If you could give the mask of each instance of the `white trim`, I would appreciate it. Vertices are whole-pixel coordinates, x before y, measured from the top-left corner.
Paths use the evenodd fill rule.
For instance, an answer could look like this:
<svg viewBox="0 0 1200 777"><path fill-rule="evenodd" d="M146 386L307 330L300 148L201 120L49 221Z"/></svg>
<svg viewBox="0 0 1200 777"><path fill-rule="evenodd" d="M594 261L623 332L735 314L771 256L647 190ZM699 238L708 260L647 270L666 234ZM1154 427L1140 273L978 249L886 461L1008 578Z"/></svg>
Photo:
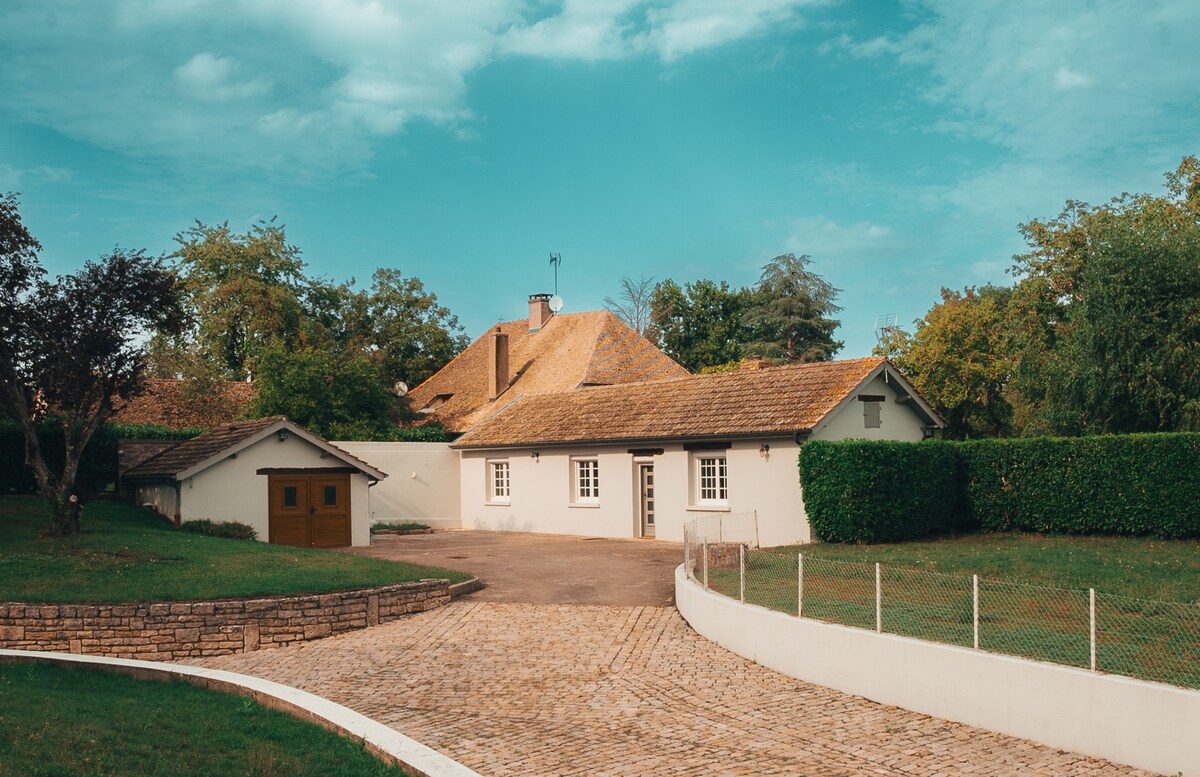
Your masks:
<svg viewBox="0 0 1200 777"><path fill-rule="evenodd" d="M600 489L599 460L597 455L570 456L569 470L570 478L570 506L579 507L600 507ZM583 469L590 469L590 473L584 474ZM589 490L589 494L582 493L584 489Z"/></svg>
<svg viewBox="0 0 1200 777"><path fill-rule="evenodd" d="M705 509L720 511L729 509L729 476L727 451L689 451L689 508ZM708 474L704 472L704 461L713 461L717 462L715 471ZM713 491L718 495L706 498L702 496L706 480L712 481L707 490ZM719 495L723 491L724 497Z"/></svg>
<svg viewBox="0 0 1200 777"><path fill-rule="evenodd" d="M174 478L179 481L189 478L270 436L284 429L337 458L344 463L354 467L378 481L386 478L387 474L343 450L316 436L291 421L285 419L276 422L254 434L224 449L204 460L174 474Z"/></svg>
<svg viewBox="0 0 1200 777"><path fill-rule="evenodd" d="M512 469L510 459L506 458L485 459L485 504L506 506L511 504L511 489ZM497 475L501 466L503 467L503 495L497 495L498 480Z"/></svg>
<svg viewBox="0 0 1200 777"><path fill-rule="evenodd" d="M250 698L269 707L282 708L300 720L309 719L326 729L366 744L384 754L408 770L430 777L479 777L478 773L393 729L337 703L303 690L260 678L227 671L151 661L37 651L0 650L0 655L7 661L21 660L62 664L92 665L102 670L117 671L141 680L147 675L179 678L195 685Z"/></svg>

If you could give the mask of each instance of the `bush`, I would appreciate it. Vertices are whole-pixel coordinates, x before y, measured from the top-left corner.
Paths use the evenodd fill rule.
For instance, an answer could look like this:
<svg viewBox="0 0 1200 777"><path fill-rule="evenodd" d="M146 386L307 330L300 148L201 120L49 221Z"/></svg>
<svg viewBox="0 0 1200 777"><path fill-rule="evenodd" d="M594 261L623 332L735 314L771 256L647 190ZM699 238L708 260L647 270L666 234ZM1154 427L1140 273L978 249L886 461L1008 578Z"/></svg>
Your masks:
<svg viewBox="0 0 1200 777"><path fill-rule="evenodd" d="M253 540L257 539L257 533L254 528L246 524L238 522L218 522L207 519L183 521L180 527L182 530L207 536L235 539Z"/></svg>
<svg viewBox="0 0 1200 777"><path fill-rule="evenodd" d="M889 441L811 441L802 446L799 464L805 509L815 537L826 542L855 543L895 542L959 528L970 514L965 508L961 458L954 443L935 441L912 443Z"/></svg>
<svg viewBox="0 0 1200 777"><path fill-rule="evenodd" d="M378 530L387 531L413 531L428 530L430 527L426 524L414 521L406 521L404 522L383 522L377 523L371 526L371 531L374 532Z"/></svg>
<svg viewBox="0 0 1200 777"><path fill-rule="evenodd" d="M117 480L118 466L117 445L121 439L189 439L199 434L200 430L173 430L162 427L124 424L107 424L96 432L84 450L77 473L76 492L86 498L103 490ZM0 421L0 494L36 494L38 490L32 470L25 465L25 448L23 434L14 421ZM64 441L61 423L52 419L41 422L38 431L43 458L53 474L61 473L64 460Z"/></svg>
<svg viewBox="0 0 1200 777"><path fill-rule="evenodd" d="M809 522L817 539L832 542L893 542L951 529L982 527L990 531L1022 531L1054 534L1127 536L1148 535L1171 539L1200 538L1200 433L1163 433L1073 438L1035 438L916 443L853 441L805 443L800 456L800 476Z"/></svg>
<svg viewBox="0 0 1200 777"><path fill-rule="evenodd" d="M1200 538L1200 434L1165 433L1075 438L1038 438L978 441L960 444L966 475L966 491L972 511L983 528L995 531L1025 531L1061 534L1152 535L1164 538Z"/></svg>

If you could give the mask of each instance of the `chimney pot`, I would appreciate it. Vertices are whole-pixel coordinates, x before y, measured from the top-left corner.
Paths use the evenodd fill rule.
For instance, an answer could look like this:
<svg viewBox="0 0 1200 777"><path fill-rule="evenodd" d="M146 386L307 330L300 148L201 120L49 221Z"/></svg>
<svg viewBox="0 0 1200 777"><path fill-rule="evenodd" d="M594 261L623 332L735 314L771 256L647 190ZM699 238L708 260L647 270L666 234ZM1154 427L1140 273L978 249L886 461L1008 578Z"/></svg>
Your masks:
<svg viewBox="0 0 1200 777"><path fill-rule="evenodd" d="M492 333L489 351L489 400L494 402L509 386L509 362L508 335L498 328Z"/></svg>
<svg viewBox="0 0 1200 777"><path fill-rule="evenodd" d="M554 314L549 307L549 302L551 295L547 293L530 294L529 301L529 333L537 332L541 330Z"/></svg>

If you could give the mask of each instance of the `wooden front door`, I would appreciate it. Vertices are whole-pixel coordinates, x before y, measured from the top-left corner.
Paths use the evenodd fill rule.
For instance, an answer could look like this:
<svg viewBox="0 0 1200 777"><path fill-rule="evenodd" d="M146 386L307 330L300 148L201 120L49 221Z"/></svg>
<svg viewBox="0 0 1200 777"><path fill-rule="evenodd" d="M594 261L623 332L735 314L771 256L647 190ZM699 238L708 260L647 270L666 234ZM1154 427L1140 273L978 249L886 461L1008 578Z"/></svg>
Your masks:
<svg viewBox="0 0 1200 777"><path fill-rule="evenodd" d="M269 499L269 541L274 544L304 547L336 547L349 545L351 540L350 523L350 475L318 475L268 475Z"/></svg>

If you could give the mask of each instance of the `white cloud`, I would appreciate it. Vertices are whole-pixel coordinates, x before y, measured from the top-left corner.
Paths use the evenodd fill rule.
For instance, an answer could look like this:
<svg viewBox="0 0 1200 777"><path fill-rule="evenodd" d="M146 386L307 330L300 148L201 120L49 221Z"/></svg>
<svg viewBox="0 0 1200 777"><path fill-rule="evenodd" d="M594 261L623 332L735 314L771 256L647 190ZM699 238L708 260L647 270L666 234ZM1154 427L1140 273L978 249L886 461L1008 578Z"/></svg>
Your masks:
<svg viewBox="0 0 1200 777"><path fill-rule="evenodd" d="M0 164L0 193L16 189L25 183L33 181L55 183L70 180L74 174L70 169L43 165L30 168L18 168L10 164Z"/></svg>
<svg viewBox="0 0 1200 777"><path fill-rule="evenodd" d="M1200 82L1195 77L1195 51L1200 49L1200 5L1191 0L1162 0L1134 4L1113 0L1071 4L1002 0L966 3L954 0L921 0L924 21L906 35L875 42L842 41L836 47L853 51L894 53L901 62L927 68L931 79L924 96L948 112L940 127L960 130L1000 145L1031 159L1092 158L1137 144L1172 144L1181 149L1193 143L1200 129L1200 115L1193 110L1200 97Z"/></svg>
<svg viewBox="0 0 1200 777"><path fill-rule="evenodd" d="M788 251L812 256L815 262L823 263L859 261L880 258L886 253L895 249L898 239L890 227L865 221L847 225L838 224L824 215L795 218L791 223L789 233L785 241Z"/></svg>
<svg viewBox="0 0 1200 777"><path fill-rule="evenodd" d="M288 163L288 174L360 169L369 158L375 137L394 135L414 120L432 122L460 137L470 137L473 115L466 101L468 76L499 57L514 55L585 60L654 55L666 61L751 36L796 20L797 10L816 0L750 0L736 5L710 0L577 0L547 5L517 0L379 2L374 0L137 0L80 4L65 0L10 0L0 12L0 47L7 55L0 82L9 115L112 150L211 169L224 164L270 168Z"/></svg>
<svg viewBox="0 0 1200 777"><path fill-rule="evenodd" d="M243 99L263 94L271 88L269 81L262 79L253 79L240 81L234 79L242 64L234 57L221 57L208 52L197 54L174 70L174 78L189 94L203 99L216 100Z"/></svg>

